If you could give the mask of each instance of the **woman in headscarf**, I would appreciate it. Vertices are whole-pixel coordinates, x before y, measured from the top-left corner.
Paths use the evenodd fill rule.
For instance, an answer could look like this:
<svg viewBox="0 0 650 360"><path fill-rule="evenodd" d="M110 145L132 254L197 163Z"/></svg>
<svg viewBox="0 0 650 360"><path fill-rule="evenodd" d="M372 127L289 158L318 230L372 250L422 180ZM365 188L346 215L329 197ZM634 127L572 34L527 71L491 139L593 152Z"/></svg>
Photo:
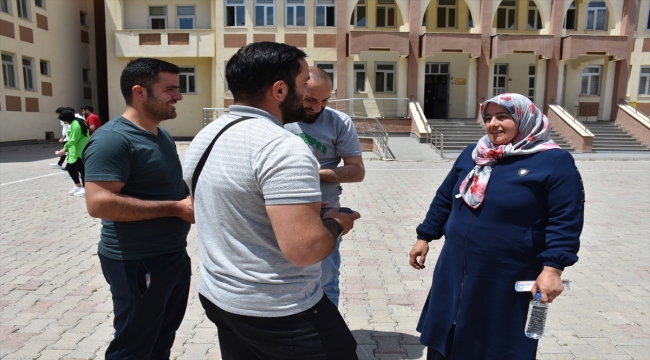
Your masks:
<svg viewBox="0 0 650 360"><path fill-rule="evenodd" d="M78 196L85 196L84 181L85 183L85 168L81 158L83 150L88 142L90 137L89 128L87 124L84 120L76 118L74 112L69 110L63 110L59 115L58 119L69 125L67 136L67 141L64 145L63 149L56 153L62 157L67 151L68 155L66 169L76 186L67 194ZM81 175L81 181L79 177Z"/></svg>
<svg viewBox="0 0 650 360"><path fill-rule="evenodd" d="M430 242L445 236L445 241L434 270L432 286L417 327L421 343L428 347L428 359L535 359L538 342L525 336L524 330L531 293L517 293L514 287L516 280L536 280L531 294L540 293L542 302L551 302L564 290L560 276L565 267L578 261L579 237L583 227L584 195L581 177L571 155L550 140L550 126L547 118L527 97L517 94L502 94L484 102L480 108L486 132L476 145L470 145L462 153L437 191L424 221L417 228L417 241L410 253L410 264L417 269L423 269Z"/></svg>

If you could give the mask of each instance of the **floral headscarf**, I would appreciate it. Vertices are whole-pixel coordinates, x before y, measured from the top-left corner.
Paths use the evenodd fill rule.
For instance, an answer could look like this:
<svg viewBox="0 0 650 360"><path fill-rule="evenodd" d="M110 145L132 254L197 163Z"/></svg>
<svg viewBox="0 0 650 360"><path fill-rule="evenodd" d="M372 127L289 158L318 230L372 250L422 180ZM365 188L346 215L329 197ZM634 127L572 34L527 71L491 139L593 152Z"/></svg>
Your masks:
<svg viewBox="0 0 650 360"><path fill-rule="evenodd" d="M481 103L480 111L484 118L488 103L495 103L506 109L512 116L518 127L518 132L510 143L506 145L496 145L491 142L487 134L480 139L471 156L476 164L460 185L460 193L455 197L462 197L471 208L478 208L484 200L486 187L489 181L493 165L504 157L516 155L523 155L535 153L555 148L560 148L550 137L550 126L547 117L525 96L513 93L505 93Z"/></svg>

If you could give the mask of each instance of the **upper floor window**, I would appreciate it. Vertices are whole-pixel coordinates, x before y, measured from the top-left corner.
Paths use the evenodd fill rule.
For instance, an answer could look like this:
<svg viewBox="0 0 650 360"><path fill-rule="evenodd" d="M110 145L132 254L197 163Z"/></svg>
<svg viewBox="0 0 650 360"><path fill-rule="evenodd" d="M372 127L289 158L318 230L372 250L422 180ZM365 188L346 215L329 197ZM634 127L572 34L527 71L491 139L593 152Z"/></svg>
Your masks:
<svg viewBox="0 0 650 360"><path fill-rule="evenodd" d="M286 0L286 26L306 26L306 7L305 0Z"/></svg>
<svg viewBox="0 0 650 360"><path fill-rule="evenodd" d="M395 92L395 63L375 63L375 92L381 93L388 92Z"/></svg>
<svg viewBox="0 0 650 360"><path fill-rule="evenodd" d="M497 10L497 29L516 29L516 16L515 18L516 10L516 1L512 0L503 0Z"/></svg>
<svg viewBox="0 0 650 360"><path fill-rule="evenodd" d="M377 10L376 14L377 16L377 20L376 27L395 27L396 25L395 21L396 13L395 0L378 0Z"/></svg>
<svg viewBox="0 0 650 360"><path fill-rule="evenodd" d="M179 92L183 94L196 94L196 73L194 67L181 67L179 77Z"/></svg>
<svg viewBox="0 0 650 360"><path fill-rule="evenodd" d="M29 14L27 0L16 0L17 10L18 17L26 19L29 19Z"/></svg>
<svg viewBox="0 0 650 360"><path fill-rule="evenodd" d="M335 22L336 4L336 0L316 0L316 17L315 26L336 26Z"/></svg>
<svg viewBox="0 0 650 360"><path fill-rule="evenodd" d="M80 13L80 23L83 25L87 25L86 14L87 13L81 12Z"/></svg>
<svg viewBox="0 0 650 360"><path fill-rule="evenodd" d="M437 28L456 28L456 0L439 0L438 4L437 13Z"/></svg>
<svg viewBox="0 0 650 360"><path fill-rule="evenodd" d="M44 60L40 60L40 72L42 75L46 75L49 76L50 74L50 66L48 61Z"/></svg>
<svg viewBox="0 0 650 360"><path fill-rule="evenodd" d="M361 62L357 62L353 64L354 76L354 86L355 92L366 92L366 64Z"/></svg>
<svg viewBox="0 0 650 360"><path fill-rule="evenodd" d="M577 25L577 11L575 3L575 1L572 1L567 11L566 16L564 20L564 23L563 28L569 30L576 30L577 28L576 23Z"/></svg>
<svg viewBox="0 0 650 360"><path fill-rule="evenodd" d="M367 27L367 9L365 0L358 0L357 4L354 10L350 24L359 27Z"/></svg>
<svg viewBox="0 0 650 360"><path fill-rule="evenodd" d="M195 6L177 6L177 29L196 29L195 22Z"/></svg>
<svg viewBox="0 0 650 360"><path fill-rule="evenodd" d="M586 30L606 30L607 9L605 1L593 1L589 3L587 13L587 19Z"/></svg>
<svg viewBox="0 0 650 360"><path fill-rule="evenodd" d="M14 61L13 55L3 53L1 54L2 64L3 81L5 87L13 88L17 88L16 79Z"/></svg>
<svg viewBox="0 0 650 360"><path fill-rule="evenodd" d="M226 0L226 26L230 27L233 26L245 26L245 7L244 0Z"/></svg>
<svg viewBox="0 0 650 360"><path fill-rule="evenodd" d="M44 5L44 0L35 0L35 5L38 7L42 8L46 7Z"/></svg>
<svg viewBox="0 0 650 360"><path fill-rule="evenodd" d="M7 13L10 13L9 4L9 0L0 0L0 11Z"/></svg>
<svg viewBox="0 0 650 360"><path fill-rule="evenodd" d="M580 95L599 95L600 81L601 66L588 66L583 69L581 76L581 90Z"/></svg>
<svg viewBox="0 0 650 360"><path fill-rule="evenodd" d="M640 70L640 74L638 92L639 95L650 95L650 66L642 66Z"/></svg>
<svg viewBox="0 0 650 360"><path fill-rule="evenodd" d="M34 77L33 64L32 59L23 57L22 59L23 73L24 82L24 86L26 90L34 90Z"/></svg>
<svg viewBox="0 0 650 360"><path fill-rule="evenodd" d="M275 0L255 0L255 26L275 26Z"/></svg>
<svg viewBox="0 0 650 360"><path fill-rule="evenodd" d="M534 1L529 1L528 6L528 10L527 29L540 29L542 28L541 19L538 8L537 7Z"/></svg>
<svg viewBox="0 0 650 360"><path fill-rule="evenodd" d="M167 6L149 6L149 29L167 29Z"/></svg>
<svg viewBox="0 0 650 360"><path fill-rule="evenodd" d="M470 28L474 28L474 23L471 12L468 8L468 18L467 27Z"/></svg>

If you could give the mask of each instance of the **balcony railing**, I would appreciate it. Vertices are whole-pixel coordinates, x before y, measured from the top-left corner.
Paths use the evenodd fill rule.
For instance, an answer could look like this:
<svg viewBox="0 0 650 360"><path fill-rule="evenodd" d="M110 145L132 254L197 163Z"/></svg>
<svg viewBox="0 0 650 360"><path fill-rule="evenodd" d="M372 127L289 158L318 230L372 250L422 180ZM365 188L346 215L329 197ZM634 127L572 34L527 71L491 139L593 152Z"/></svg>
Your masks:
<svg viewBox="0 0 650 360"><path fill-rule="evenodd" d="M207 126L209 124L221 116L229 112L229 108L203 108L203 127Z"/></svg>
<svg viewBox="0 0 650 360"><path fill-rule="evenodd" d="M408 118L409 104L409 99L405 98L354 98L350 99L344 99L330 100L328 106L332 108L345 113L352 117L388 118Z"/></svg>
<svg viewBox="0 0 650 360"><path fill-rule="evenodd" d="M154 30L124 30L116 31L116 57L155 57L159 58L170 57L215 57L215 38L214 31L208 29L204 30L188 29L156 29Z"/></svg>

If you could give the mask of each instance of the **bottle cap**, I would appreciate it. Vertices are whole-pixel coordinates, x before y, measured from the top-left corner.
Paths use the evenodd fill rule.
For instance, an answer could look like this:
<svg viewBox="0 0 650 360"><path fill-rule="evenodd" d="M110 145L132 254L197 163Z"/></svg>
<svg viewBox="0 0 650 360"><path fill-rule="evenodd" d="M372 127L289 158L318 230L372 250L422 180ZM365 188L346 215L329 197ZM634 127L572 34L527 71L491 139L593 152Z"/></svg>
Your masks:
<svg viewBox="0 0 650 360"><path fill-rule="evenodd" d="M537 292L535 296L536 299L541 299L541 293L539 292Z"/></svg>

